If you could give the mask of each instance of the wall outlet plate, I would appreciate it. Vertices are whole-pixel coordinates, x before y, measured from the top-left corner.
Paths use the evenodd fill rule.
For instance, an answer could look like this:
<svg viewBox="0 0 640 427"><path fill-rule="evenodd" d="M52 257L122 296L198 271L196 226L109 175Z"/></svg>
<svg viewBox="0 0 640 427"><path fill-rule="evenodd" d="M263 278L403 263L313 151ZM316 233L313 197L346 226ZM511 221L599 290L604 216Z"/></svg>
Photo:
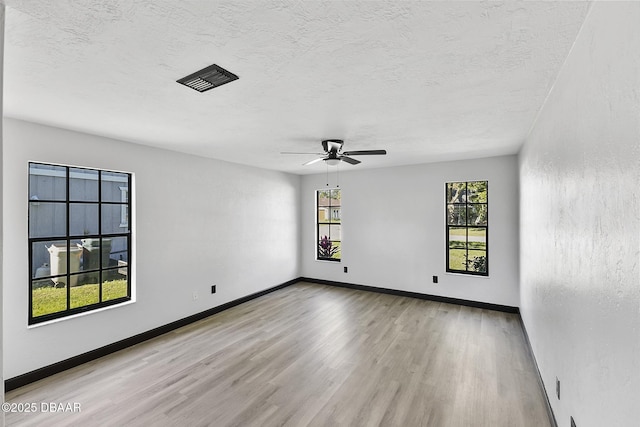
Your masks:
<svg viewBox="0 0 640 427"><path fill-rule="evenodd" d="M343 268L344 273L348 273L348 268L349 267L345 266Z"/></svg>
<svg viewBox="0 0 640 427"><path fill-rule="evenodd" d="M214 294L216 293L216 285L211 285L211 293Z"/></svg>
<svg viewBox="0 0 640 427"><path fill-rule="evenodd" d="M434 275L433 278L433 283L436 283L437 285L438 281L438 276Z"/></svg>

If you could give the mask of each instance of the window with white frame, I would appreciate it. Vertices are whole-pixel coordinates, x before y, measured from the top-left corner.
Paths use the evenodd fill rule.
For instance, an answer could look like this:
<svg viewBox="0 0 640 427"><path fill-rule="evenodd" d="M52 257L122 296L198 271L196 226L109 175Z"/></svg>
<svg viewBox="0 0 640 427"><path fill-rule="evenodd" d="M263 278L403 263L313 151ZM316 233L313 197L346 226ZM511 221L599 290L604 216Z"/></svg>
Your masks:
<svg viewBox="0 0 640 427"><path fill-rule="evenodd" d="M29 324L34 324L131 300L131 252L130 203L131 174L119 172L31 162L29 166L29 228L28 232L30 277L29 286Z"/></svg>
<svg viewBox="0 0 640 427"><path fill-rule="evenodd" d="M341 237L342 233L341 212L341 193L340 189L316 190L316 212L317 218L316 225L317 247L317 260L334 261L340 262L341 258Z"/></svg>
<svg viewBox="0 0 640 427"><path fill-rule="evenodd" d="M446 183L445 189L446 219L446 271L450 272L477 275L488 276L488 181L467 181Z"/></svg>

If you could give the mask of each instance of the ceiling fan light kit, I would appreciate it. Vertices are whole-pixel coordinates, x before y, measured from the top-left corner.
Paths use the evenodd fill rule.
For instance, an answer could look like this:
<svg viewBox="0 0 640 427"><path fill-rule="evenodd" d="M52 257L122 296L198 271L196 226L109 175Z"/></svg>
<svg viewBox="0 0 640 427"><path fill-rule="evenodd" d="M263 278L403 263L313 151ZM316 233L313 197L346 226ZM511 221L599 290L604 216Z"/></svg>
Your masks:
<svg viewBox="0 0 640 427"><path fill-rule="evenodd" d="M337 166L342 161L354 165L361 163L362 162L349 156L370 155L387 155L386 150L372 150L342 151L344 141L339 139L329 139L321 141L324 153L311 153L289 152L283 152L280 154L314 154L324 156L307 162L302 165L310 165L318 162L323 161L330 166Z"/></svg>

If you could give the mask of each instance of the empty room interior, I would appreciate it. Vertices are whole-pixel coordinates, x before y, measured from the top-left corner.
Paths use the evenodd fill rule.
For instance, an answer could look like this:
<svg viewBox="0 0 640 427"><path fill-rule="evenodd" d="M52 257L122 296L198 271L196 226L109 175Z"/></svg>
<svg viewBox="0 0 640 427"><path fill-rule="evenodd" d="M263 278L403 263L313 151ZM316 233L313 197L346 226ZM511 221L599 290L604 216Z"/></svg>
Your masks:
<svg viewBox="0 0 640 427"><path fill-rule="evenodd" d="M640 1L220 1L118 0L46 2L31 0L3 0L2 10L1 268L3 425L422 426L633 426L640 417Z"/></svg>

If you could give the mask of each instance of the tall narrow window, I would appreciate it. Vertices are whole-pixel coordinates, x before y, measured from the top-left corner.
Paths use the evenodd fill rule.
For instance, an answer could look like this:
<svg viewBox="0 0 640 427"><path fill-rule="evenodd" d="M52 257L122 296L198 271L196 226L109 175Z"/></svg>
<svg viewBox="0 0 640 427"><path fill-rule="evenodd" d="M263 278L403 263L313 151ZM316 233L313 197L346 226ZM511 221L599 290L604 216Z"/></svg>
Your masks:
<svg viewBox="0 0 640 427"><path fill-rule="evenodd" d="M330 189L316 191L317 231L316 229L317 243L317 259L329 261L341 261L341 191L338 189Z"/></svg>
<svg viewBox="0 0 640 427"><path fill-rule="evenodd" d="M488 276L488 181L470 181L468 182L454 182L446 184L446 213L447 271L452 272Z"/></svg>
<svg viewBox="0 0 640 427"><path fill-rule="evenodd" d="M29 163L29 262L30 274L29 323L33 324L130 300L131 293L130 272L131 253L130 202L131 175L127 173L36 163Z"/></svg>

